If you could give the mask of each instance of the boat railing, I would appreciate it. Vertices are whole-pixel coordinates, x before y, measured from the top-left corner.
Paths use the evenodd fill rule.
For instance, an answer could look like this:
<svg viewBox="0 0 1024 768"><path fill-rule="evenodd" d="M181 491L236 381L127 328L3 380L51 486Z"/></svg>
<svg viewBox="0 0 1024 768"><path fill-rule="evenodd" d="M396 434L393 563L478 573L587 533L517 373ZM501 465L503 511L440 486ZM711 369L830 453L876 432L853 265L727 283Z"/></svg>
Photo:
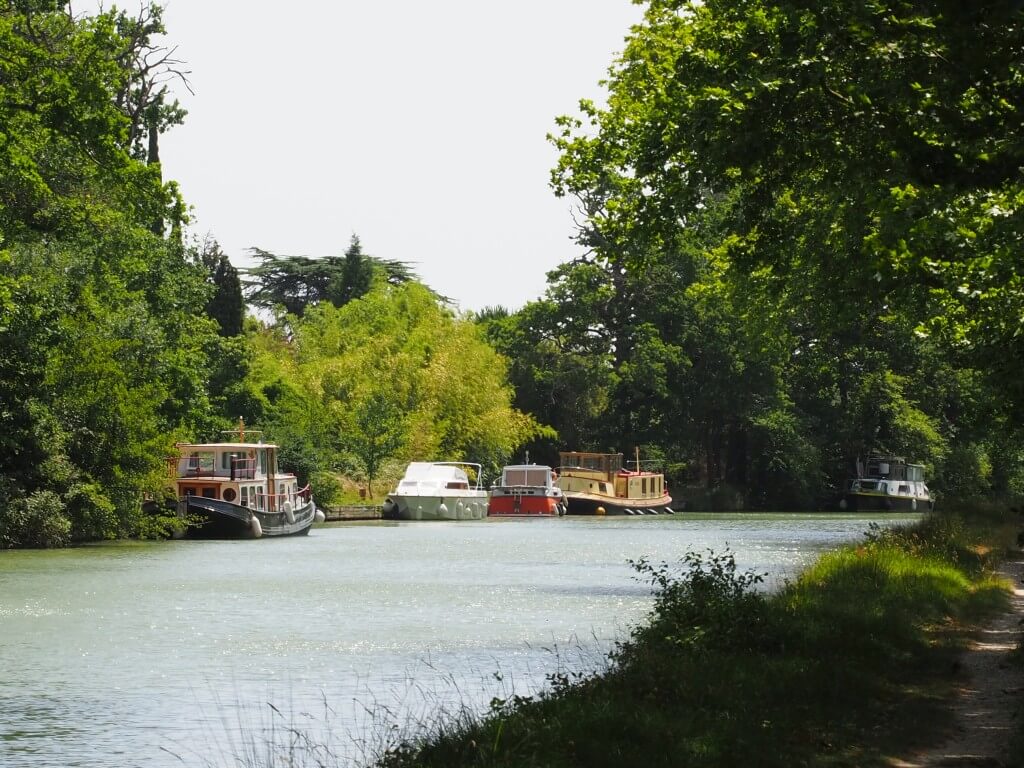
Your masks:
<svg viewBox="0 0 1024 768"><path fill-rule="evenodd" d="M256 475L257 460L254 458L231 458L230 478L232 481L239 480L250 480L255 479Z"/></svg>
<svg viewBox="0 0 1024 768"><path fill-rule="evenodd" d="M191 477L212 477L216 475L216 469L213 457L201 456L190 456L186 458L185 475Z"/></svg>
<svg viewBox="0 0 1024 768"><path fill-rule="evenodd" d="M286 501L292 501L295 499L300 499L305 503L309 501L311 497L311 490L308 484L304 488L291 492L286 492L282 494L269 494L265 496L275 507L278 507Z"/></svg>
<svg viewBox="0 0 1024 768"><path fill-rule="evenodd" d="M468 467L475 473L475 486L472 487L476 490L484 490L483 482L484 478L481 464L469 462L449 461L440 461L438 462L431 462L435 465L442 466L452 466L460 468Z"/></svg>

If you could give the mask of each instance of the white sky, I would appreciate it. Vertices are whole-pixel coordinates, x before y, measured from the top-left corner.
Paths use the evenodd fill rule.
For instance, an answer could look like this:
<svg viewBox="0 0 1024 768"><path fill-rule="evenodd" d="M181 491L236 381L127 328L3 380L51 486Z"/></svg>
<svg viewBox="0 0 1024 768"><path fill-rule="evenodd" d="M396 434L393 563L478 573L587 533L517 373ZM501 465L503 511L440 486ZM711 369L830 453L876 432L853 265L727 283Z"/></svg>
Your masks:
<svg viewBox="0 0 1024 768"><path fill-rule="evenodd" d="M237 266L249 266L245 249L254 245L280 254L318 256L343 253L355 232L369 254L408 261L426 283L468 311L499 304L515 309L544 293L546 272L577 254L569 200L555 198L547 183L558 155L545 139L557 115L575 112L579 98L604 99L598 85L643 10L626 0L524 0L498 3L476 0L366 2L166 0L167 40L187 63L194 96L178 86L176 93L189 112L186 122L162 137L161 150L165 179L176 179L193 211L192 234L212 234Z"/></svg>

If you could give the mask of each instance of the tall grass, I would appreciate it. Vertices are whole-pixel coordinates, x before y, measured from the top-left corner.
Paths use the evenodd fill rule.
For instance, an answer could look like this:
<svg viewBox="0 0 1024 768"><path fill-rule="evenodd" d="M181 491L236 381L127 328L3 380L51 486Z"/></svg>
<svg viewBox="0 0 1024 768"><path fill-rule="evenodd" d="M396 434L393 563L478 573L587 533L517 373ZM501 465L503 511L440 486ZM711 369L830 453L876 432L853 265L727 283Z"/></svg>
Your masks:
<svg viewBox="0 0 1024 768"><path fill-rule="evenodd" d="M761 575L738 572L731 553L688 553L677 566L639 561L634 567L656 590L651 617L615 650L608 672L595 677L550 676L551 688L542 695L496 700L485 717L440 725L416 739L393 743L377 760L382 768L414 766L708 766L885 765L889 756L936 738L943 726L941 701L949 694L954 660L970 623L1006 604L1006 587L992 576L992 569L1015 537L1014 521L998 516L940 514L907 529L870 530L862 543L827 554L796 580L769 595L757 589Z"/></svg>

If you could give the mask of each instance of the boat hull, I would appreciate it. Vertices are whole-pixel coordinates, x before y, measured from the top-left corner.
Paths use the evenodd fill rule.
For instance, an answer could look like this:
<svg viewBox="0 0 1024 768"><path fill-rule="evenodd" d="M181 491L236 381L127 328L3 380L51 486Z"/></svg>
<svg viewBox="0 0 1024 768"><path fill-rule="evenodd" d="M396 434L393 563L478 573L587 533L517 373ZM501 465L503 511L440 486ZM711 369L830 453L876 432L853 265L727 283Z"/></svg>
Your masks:
<svg viewBox="0 0 1024 768"><path fill-rule="evenodd" d="M565 498L567 506L567 513L571 515L648 515L675 514L675 510L671 508L672 498L667 495L650 499L631 499L575 492L565 492Z"/></svg>
<svg viewBox="0 0 1024 768"><path fill-rule="evenodd" d="M933 508L933 500L929 498L920 498L904 495L898 495L846 492L839 501L838 506L841 511L898 511L902 512L929 511Z"/></svg>
<svg viewBox="0 0 1024 768"><path fill-rule="evenodd" d="M511 490L499 489L493 490L490 497L487 514L491 517L556 517L565 513L562 497L548 493L548 489L541 487L533 488L528 487L520 489Z"/></svg>
<svg viewBox="0 0 1024 768"><path fill-rule="evenodd" d="M428 495L406 495L392 494L385 501L383 508L384 517L388 519L408 520L412 521L433 520L459 521L464 520L479 520L485 518L487 511L487 491L469 491L464 494Z"/></svg>
<svg viewBox="0 0 1024 768"><path fill-rule="evenodd" d="M218 500L193 496L187 496L179 501L179 512L189 523L184 537L203 539L234 539L306 535L316 519L316 506L311 500L289 512L283 511L272 512L260 511Z"/></svg>

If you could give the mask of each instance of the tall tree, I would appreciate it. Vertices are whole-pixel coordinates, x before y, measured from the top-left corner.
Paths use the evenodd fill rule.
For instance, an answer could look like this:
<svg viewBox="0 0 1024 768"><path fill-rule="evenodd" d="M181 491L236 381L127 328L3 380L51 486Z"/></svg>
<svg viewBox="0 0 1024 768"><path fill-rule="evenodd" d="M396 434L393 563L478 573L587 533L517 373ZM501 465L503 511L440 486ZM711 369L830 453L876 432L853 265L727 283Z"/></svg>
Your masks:
<svg viewBox="0 0 1024 768"><path fill-rule="evenodd" d="M678 317L695 319L694 332L666 336L695 366L682 376L698 386L687 395L692 417L701 413L709 424L737 419L736 446L756 438L760 457L788 443L790 455L822 455L824 473L841 476L846 453L862 449L907 450L941 465L953 438L971 440L962 449L993 442L955 426L952 419L980 379L971 372L987 368L998 372L1012 404L1024 395L1024 283L1013 267L1022 233L1021 124L1024 12L1017 2L973 6L941 1L916 4L833 0L821 4L651 0L609 76L607 108L583 101L581 119L562 117L554 141L562 156L551 177L557 194L575 197L582 213L581 242L617 297L625 283L695 247L720 266L669 291L687 295ZM644 311L629 299L626 314L619 326L638 328ZM707 457L751 455L751 448L714 450L714 438L704 448ZM931 378L940 359L952 385L940 391ZM633 358L633 346L615 344L617 364ZM716 361L712 371L699 371L698 361Z"/></svg>
<svg viewBox="0 0 1024 768"><path fill-rule="evenodd" d="M377 258L364 254L358 237L354 235L345 255L314 258L303 256L283 256L253 247L249 252L261 262L247 272L249 279L245 281L247 299L255 306L271 310L281 306L288 314L301 318L308 308L322 302L328 302L338 307L366 293L375 278L392 285L400 285L416 279L407 262Z"/></svg>
<svg viewBox="0 0 1024 768"><path fill-rule="evenodd" d="M334 306L339 307L368 293L372 286L375 272L375 266L373 260L364 254L358 236L353 235L349 246L345 253L339 279L333 281L329 284L326 297Z"/></svg>
<svg viewBox="0 0 1024 768"><path fill-rule="evenodd" d="M208 240L203 245L200 257L202 262L209 272L214 291L206 305L206 313L218 323L221 336L229 337L241 334L245 315L245 304L240 277L237 270L215 240Z"/></svg>
<svg viewBox="0 0 1024 768"><path fill-rule="evenodd" d="M206 418L206 345L213 335L213 324L201 314L207 298L203 272L188 258L178 239L157 234L169 220L173 229L181 224L183 205L173 184L163 185L158 169L134 157L129 117L119 106L119 95L139 73L123 54L135 44L122 33L127 17L113 11L78 17L62 2L7 3L0 8L0 264L0 327L20 359L2 368L0 416L0 546L52 544L133 532L141 524L138 500L143 490L157 487L164 457L176 430L192 429Z"/></svg>

